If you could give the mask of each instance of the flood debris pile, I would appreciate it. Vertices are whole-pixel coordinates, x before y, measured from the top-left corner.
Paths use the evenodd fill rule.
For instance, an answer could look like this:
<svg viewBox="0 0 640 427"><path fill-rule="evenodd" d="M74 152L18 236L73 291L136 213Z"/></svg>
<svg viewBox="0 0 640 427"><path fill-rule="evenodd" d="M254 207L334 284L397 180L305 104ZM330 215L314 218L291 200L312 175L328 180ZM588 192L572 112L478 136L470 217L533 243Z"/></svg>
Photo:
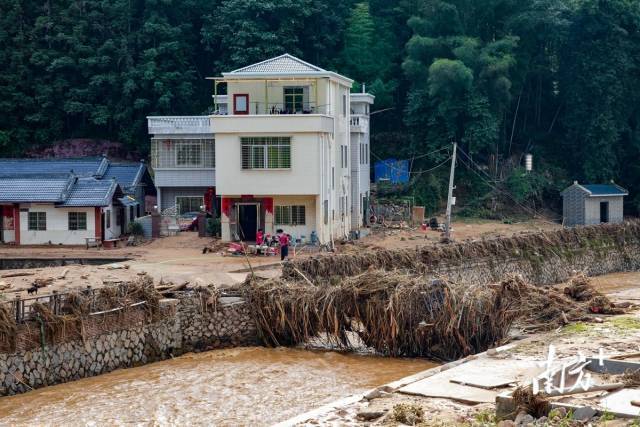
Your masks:
<svg viewBox="0 0 640 427"><path fill-rule="evenodd" d="M401 270L422 273L442 265L446 266L459 265L470 260L530 259L542 259L550 257L572 257L576 251L587 249L597 250L615 246L640 245L640 221L630 221L622 224L610 224L522 234L513 236L436 246L426 246L413 249L385 249L344 254L321 255L294 260L283 268L283 276L290 279L297 277L296 269L309 277L327 279L333 276L345 277L360 274L371 268L389 271Z"/></svg>
<svg viewBox="0 0 640 427"><path fill-rule="evenodd" d="M68 293L32 301L25 301L25 313L23 318L16 313L16 305L13 301L0 304L0 351L15 351L17 347L27 348L49 344L55 344L86 337L89 322L92 329L100 329L101 323L106 328L115 322L122 324L141 321L152 322L161 318L160 300L161 296L154 287L151 277L144 275L133 281L121 283L115 286L96 289L75 290Z"/></svg>
<svg viewBox="0 0 640 427"><path fill-rule="evenodd" d="M357 334L364 344L380 353L392 356L416 356L448 361L483 351L504 341L515 322L525 325L535 325L537 329L555 328L569 321L584 320L588 313L586 303L567 298L561 290L538 287L528 284L519 276L512 276L501 282L490 286L461 284L442 279L429 279L422 276L376 270L370 270L358 276L316 284L303 280L269 279L248 278L243 291L253 310L260 334L265 344L273 346L302 344L320 335L327 335L334 345L346 349L352 349L354 345L350 335Z"/></svg>

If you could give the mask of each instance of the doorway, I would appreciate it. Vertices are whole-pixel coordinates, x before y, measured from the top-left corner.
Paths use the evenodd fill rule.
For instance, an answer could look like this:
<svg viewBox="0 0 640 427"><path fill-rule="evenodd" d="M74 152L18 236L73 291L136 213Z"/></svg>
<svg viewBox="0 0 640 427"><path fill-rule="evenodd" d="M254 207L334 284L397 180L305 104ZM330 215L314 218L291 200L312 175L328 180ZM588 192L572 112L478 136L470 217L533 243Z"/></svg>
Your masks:
<svg viewBox="0 0 640 427"><path fill-rule="evenodd" d="M259 225L259 204L251 203L246 203L244 204L238 204L238 217L239 235L240 239L246 242L256 240L256 235Z"/></svg>
<svg viewBox="0 0 640 427"><path fill-rule="evenodd" d="M104 241L105 239L106 223L106 217L102 212L101 210L100 210L96 213L100 215L101 221L101 226L100 237L101 241Z"/></svg>
<svg viewBox="0 0 640 427"><path fill-rule="evenodd" d="M600 202L600 222L603 223L608 223L609 221L609 202Z"/></svg>

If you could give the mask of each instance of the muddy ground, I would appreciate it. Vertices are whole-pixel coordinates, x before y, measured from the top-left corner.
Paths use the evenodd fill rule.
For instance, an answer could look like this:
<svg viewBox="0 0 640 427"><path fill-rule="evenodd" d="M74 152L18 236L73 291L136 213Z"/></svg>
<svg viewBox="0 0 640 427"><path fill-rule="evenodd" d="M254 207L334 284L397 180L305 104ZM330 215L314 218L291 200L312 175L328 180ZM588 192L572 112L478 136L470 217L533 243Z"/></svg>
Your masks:
<svg viewBox="0 0 640 427"><path fill-rule="evenodd" d="M225 250L227 246L209 238L199 238L195 232L184 232L178 235L155 240L139 246L131 246L107 250L94 248L58 246L40 246L28 247L0 246L0 258L127 258L128 261L104 265L74 265L14 270L0 270L0 295L4 292L4 298L11 298L18 294L26 298L28 290L36 279L54 279L47 286L38 290L38 295L49 294L54 290L62 292L73 288L91 286L95 288L111 284L115 282L135 279L137 275L145 272L151 275L156 283L168 283L213 284L222 287L242 282L246 277L249 266L255 268L258 275L272 277L279 274L280 261L278 256L243 256L231 255ZM367 236L352 244L336 244L338 253L364 249L413 247L439 244L441 232L431 231L422 231L418 228L376 228ZM453 235L456 240L466 240L511 235L524 232L532 232L560 226L544 222L534 221L511 224L505 224L497 221L467 220L453 223ZM318 253L312 248L305 248L290 252L292 257L305 257ZM214 247L214 252L203 254L202 249L206 246ZM2 277L24 272L26 276Z"/></svg>

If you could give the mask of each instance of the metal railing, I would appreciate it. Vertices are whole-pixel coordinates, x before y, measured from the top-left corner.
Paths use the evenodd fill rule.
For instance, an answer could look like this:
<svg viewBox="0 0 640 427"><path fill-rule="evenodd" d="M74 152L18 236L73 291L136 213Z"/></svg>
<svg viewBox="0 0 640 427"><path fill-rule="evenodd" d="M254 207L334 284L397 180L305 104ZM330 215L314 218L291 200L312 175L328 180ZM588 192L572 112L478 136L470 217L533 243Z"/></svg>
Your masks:
<svg viewBox="0 0 640 427"><path fill-rule="evenodd" d="M151 163L154 169L170 168L183 169L210 169L215 168L215 140L212 138L168 138L156 137L151 140Z"/></svg>
<svg viewBox="0 0 640 427"><path fill-rule="evenodd" d="M42 296L22 298L18 295L12 300L6 301L1 303L9 307L9 311L17 324L23 324L28 321L36 319L34 308L34 304L37 303L44 305L55 315L59 315L68 314L63 309L70 293L60 293L54 290L51 294ZM88 286L80 291L84 296L90 298L89 303L89 316L101 313L100 311L96 311L96 289ZM118 286L118 295L123 296L123 290ZM109 311L116 311L123 307L116 307ZM131 305L132 306L141 304L137 302Z"/></svg>
<svg viewBox="0 0 640 427"><path fill-rule="evenodd" d="M209 116L153 116L151 117L147 117L148 123L148 130L150 134L213 134Z"/></svg>
<svg viewBox="0 0 640 427"><path fill-rule="evenodd" d="M330 114L331 109L329 104L319 105L309 102L288 103L280 102L273 103L255 102L249 102L249 109L247 113L249 115L284 115L307 114ZM229 114L236 115L241 115L231 106Z"/></svg>

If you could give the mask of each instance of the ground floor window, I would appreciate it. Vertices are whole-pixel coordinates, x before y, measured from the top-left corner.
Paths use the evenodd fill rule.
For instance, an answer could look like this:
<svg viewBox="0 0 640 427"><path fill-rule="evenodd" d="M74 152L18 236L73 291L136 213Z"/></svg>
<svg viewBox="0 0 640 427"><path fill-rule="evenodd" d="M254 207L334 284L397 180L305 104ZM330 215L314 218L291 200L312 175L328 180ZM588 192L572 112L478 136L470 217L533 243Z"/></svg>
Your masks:
<svg viewBox="0 0 640 427"><path fill-rule="evenodd" d="M111 228L111 210L107 210L106 213L106 221L105 219L106 224L106 228Z"/></svg>
<svg viewBox="0 0 640 427"><path fill-rule="evenodd" d="M37 231L46 231L46 212L28 212L28 230Z"/></svg>
<svg viewBox="0 0 640 427"><path fill-rule="evenodd" d="M324 200L323 205L323 221L325 225L327 225L329 220L329 215L328 200Z"/></svg>
<svg viewBox="0 0 640 427"><path fill-rule="evenodd" d="M68 230L87 230L87 212L68 212Z"/></svg>
<svg viewBox="0 0 640 427"><path fill-rule="evenodd" d="M275 206L275 225L306 225L306 211L304 205L294 205L292 206Z"/></svg>
<svg viewBox="0 0 640 427"><path fill-rule="evenodd" d="M204 204L204 197L176 197L176 204L178 209L178 213L182 214L190 212L200 212L201 208Z"/></svg>

